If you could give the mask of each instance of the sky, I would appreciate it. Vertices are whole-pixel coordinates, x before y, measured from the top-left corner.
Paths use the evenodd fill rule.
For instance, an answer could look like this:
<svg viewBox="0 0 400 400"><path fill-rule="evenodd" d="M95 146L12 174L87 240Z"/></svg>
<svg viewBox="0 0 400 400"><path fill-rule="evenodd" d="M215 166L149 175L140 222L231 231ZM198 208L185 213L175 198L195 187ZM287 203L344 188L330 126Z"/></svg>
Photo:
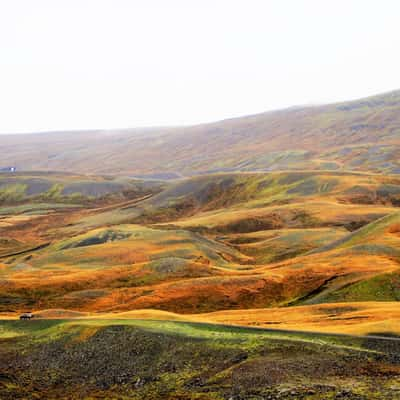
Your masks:
<svg viewBox="0 0 400 400"><path fill-rule="evenodd" d="M325 103L357 98L400 88L400 0L107 0L0 0L0 133L14 133L59 130L130 128L134 127L196 124L296 105Z"/></svg>

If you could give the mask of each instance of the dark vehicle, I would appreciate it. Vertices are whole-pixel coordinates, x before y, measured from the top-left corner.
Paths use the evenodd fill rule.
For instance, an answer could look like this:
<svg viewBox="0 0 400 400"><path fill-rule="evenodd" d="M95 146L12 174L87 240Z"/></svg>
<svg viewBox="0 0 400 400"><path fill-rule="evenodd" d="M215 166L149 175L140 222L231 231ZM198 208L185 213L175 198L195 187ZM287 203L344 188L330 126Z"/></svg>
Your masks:
<svg viewBox="0 0 400 400"><path fill-rule="evenodd" d="M31 313L24 313L20 315L19 319L22 320L29 320L33 318L35 316Z"/></svg>

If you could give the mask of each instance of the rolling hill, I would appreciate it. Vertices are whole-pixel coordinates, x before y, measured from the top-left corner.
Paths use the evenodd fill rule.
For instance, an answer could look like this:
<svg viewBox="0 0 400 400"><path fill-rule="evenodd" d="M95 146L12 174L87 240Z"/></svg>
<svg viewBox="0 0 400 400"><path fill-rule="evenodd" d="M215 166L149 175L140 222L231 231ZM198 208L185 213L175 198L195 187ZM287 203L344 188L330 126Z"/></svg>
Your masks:
<svg viewBox="0 0 400 400"><path fill-rule="evenodd" d="M130 175L169 178L216 172L240 171L301 170L349 170L400 173L400 90L389 93L344 103L310 107L297 107L213 123L187 127L152 128L105 131L59 132L22 135L0 135L0 149L3 166L14 165L21 170L54 170L85 173Z"/></svg>
<svg viewBox="0 0 400 400"><path fill-rule="evenodd" d="M4 206L9 205L15 206L19 204L36 204L41 202L66 203L91 203L95 202L102 203L109 201L126 200L148 194L159 192L165 186L161 182L153 181L144 181L136 179L108 177L104 176L83 175L68 173L46 172L40 172L34 171L32 172L0 173L0 204Z"/></svg>
<svg viewBox="0 0 400 400"><path fill-rule="evenodd" d="M61 398L66 382L78 398L111 397L126 398L215 399L270 398L334 399L397 398L399 370L400 232L400 91L363 100L326 106L296 108L194 127L104 132L71 132L0 137L4 165L14 165L27 171L0 173L0 398L25 398L34 391L41 398ZM34 311L33 321L17 321L20 312Z"/></svg>
<svg viewBox="0 0 400 400"><path fill-rule="evenodd" d="M77 202L61 196L60 203L43 203L40 197L26 195L33 174L20 175L13 178L28 185L17 206L1 206L0 299L0 311L6 313L22 311L28 308L39 309L63 308L83 312L115 312L142 309L155 309L184 314L203 313L231 309L235 310L330 303L399 300L400 243L398 233L400 186L400 177L374 174L342 172L293 172L206 174L163 184L108 177L108 183L133 185L136 189L131 199L112 193L100 200L89 196ZM55 175L50 178L66 187L73 185L85 188L89 178L75 175ZM103 185L104 177L91 177L90 189L96 184ZM10 192L9 185L0 190Z"/></svg>

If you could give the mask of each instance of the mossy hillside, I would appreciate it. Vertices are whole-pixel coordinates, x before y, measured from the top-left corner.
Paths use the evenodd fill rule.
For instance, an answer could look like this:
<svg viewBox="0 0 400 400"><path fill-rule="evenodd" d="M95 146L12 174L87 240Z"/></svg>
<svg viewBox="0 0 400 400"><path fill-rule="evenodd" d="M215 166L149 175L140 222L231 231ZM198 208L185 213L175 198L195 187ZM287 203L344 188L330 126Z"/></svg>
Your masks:
<svg viewBox="0 0 400 400"><path fill-rule="evenodd" d="M202 324L131 320L98 320L68 321L57 321L1 322L0 341L8 344L7 353L3 354L4 348L0 348L0 366L6 366L6 374L0 377L0 395L10 397L23 396L34 391L44 399L57 397L63 399L99 398L142 399L208 399L221 400L231 397L285 399L299 398L310 400L334 399L345 387L351 399L363 395L365 399L376 399L374 387L370 381L370 376L379 376L380 393L391 394L391 378L395 376L397 368L391 357L396 348L396 344L377 340L347 337L249 329ZM13 358L16 351L20 356Z"/></svg>
<svg viewBox="0 0 400 400"><path fill-rule="evenodd" d="M351 188L358 185L367 188L373 195L376 202L385 202L379 198L387 195L380 188L384 185L385 179L378 176L371 178L360 174L324 172L308 172L243 173L218 174L196 177L180 181L172 185L164 191L143 204L143 210L141 215L136 217L137 221L160 222L174 219L178 217L189 216L200 211L204 212L226 208L234 210L238 208L248 209L278 204L292 203L306 197L321 198L334 198L339 197L344 201L357 203L358 196L352 195ZM400 187L400 181L392 181L393 190Z"/></svg>
<svg viewBox="0 0 400 400"><path fill-rule="evenodd" d="M326 296L322 301L325 302L334 302L338 300L351 302L354 301L400 301L400 268L399 271L393 273L380 275L352 284Z"/></svg>
<svg viewBox="0 0 400 400"><path fill-rule="evenodd" d="M261 231L231 236L226 240L233 245L243 253L252 257L257 264L264 264L286 260L308 252L332 242L346 235L346 230L338 228L317 228L313 229L295 229L277 230Z"/></svg>
<svg viewBox="0 0 400 400"><path fill-rule="evenodd" d="M157 193L165 186L157 182L145 182L138 180L123 178L91 177L69 174L47 174L33 173L25 172L27 173L7 174L0 174L0 203L5 204L31 202L38 202L47 203L52 202L59 203L86 204L95 201L123 200L138 197L145 194Z"/></svg>
<svg viewBox="0 0 400 400"><path fill-rule="evenodd" d="M340 239L318 249L315 252L329 251L333 249L348 249L356 246L374 244L378 244L389 247L393 247L392 251L394 255L396 255L400 241L400 212L395 212L370 223L350 234ZM368 250L366 246L363 250Z"/></svg>
<svg viewBox="0 0 400 400"><path fill-rule="evenodd" d="M0 207L0 215L16 215L20 214L29 215L38 215L36 214L42 215L54 211L68 209L74 209L81 207L79 204L61 203L44 203L38 202L40 203L31 203L18 205L14 206L10 206Z"/></svg>
<svg viewBox="0 0 400 400"><path fill-rule="evenodd" d="M15 184L10 184L2 186L0 192L0 203L9 203L21 201L24 198L26 189L26 185L17 183Z"/></svg>
<svg viewBox="0 0 400 400"><path fill-rule="evenodd" d="M97 264L102 260L105 265L115 265L119 263L125 265L147 261L154 261L175 257L222 266L245 259L241 253L231 247L219 242L185 230L158 229L136 225L118 225L117 227L96 229L59 242L47 248L43 255L35 259L34 264L37 268L44 264L59 263L72 263L79 259L83 263L92 261ZM119 251L121 257L112 257Z"/></svg>

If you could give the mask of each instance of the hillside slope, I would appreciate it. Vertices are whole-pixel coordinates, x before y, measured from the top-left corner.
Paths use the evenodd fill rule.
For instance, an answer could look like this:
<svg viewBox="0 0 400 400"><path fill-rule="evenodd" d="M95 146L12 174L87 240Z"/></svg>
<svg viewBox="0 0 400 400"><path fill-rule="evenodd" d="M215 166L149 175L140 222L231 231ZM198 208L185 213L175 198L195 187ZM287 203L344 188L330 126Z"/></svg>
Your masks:
<svg viewBox="0 0 400 400"><path fill-rule="evenodd" d="M314 107L299 107L188 127L153 128L124 130L45 133L30 135L0 135L0 148L3 166L14 165L19 169L56 170L96 173L131 174L137 175L150 174L166 177L225 171L283 170L291 169L348 170L370 171L400 174L400 90L390 93L350 102Z"/></svg>
<svg viewBox="0 0 400 400"><path fill-rule="evenodd" d="M124 201L114 194L103 205L97 202L42 204L28 198L20 207L0 207L0 312L15 312L31 309L65 308L77 311L108 312L150 308L188 314L230 309L244 309L339 302L382 301L398 301L400 297L400 255L399 220L400 178L381 175L331 172L276 172L272 173L241 173L219 174L190 178L169 184L157 192ZM29 174L18 179L29 183ZM66 185L72 184L70 177Z"/></svg>
<svg viewBox="0 0 400 400"><path fill-rule="evenodd" d="M230 327L213 324L130 320L95 319L91 320L42 320L28 322L0 321L0 398L5 399L50 399L79 400L83 399L180 400L265 399L277 400L292 399L315 400L340 399L359 400L398 399L400 367L398 361L400 342L390 338L356 337Z"/></svg>

